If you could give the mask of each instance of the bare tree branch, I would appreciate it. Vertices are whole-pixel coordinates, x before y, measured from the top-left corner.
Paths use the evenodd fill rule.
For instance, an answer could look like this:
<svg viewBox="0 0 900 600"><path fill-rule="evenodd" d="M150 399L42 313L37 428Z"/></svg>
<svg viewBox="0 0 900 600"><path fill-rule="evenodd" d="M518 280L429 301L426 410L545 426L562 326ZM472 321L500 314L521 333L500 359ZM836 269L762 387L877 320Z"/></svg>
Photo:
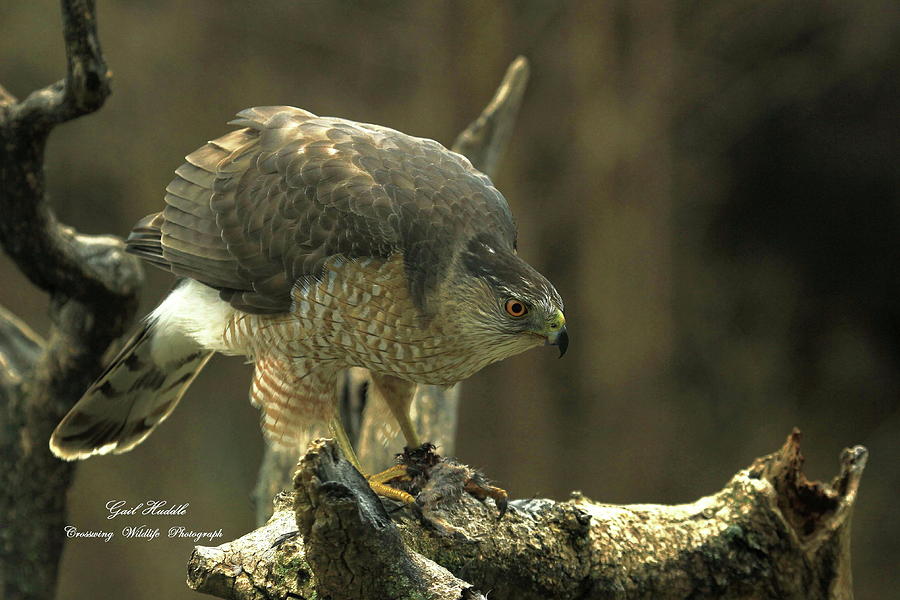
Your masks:
<svg viewBox="0 0 900 600"><path fill-rule="evenodd" d="M104 350L130 326L143 273L135 258L125 254L122 240L109 236L86 236L58 222L47 201L43 161L47 139L54 126L97 110L109 94L109 74L100 49L93 0L63 0L62 11L67 58L67 78L30 94L22 103L0 87L0 227L0 245L30 281L50 294L53 328L44 345L10 314L0 314L0 364L16 364L16 374L4 376L0 417L0 453L7 461L0 476L0 577L6 598L47 598L53 595L59 558L62 551L66 493L74 468L54 458L46 445L55 426L100 371Z"/></svg>
<svg viewBox="0 0 900 600"><path fill-rule="evenodd" d="M477 119L458 135L452 149L468 158L474 166L492 178L496 176L500 160L508 145L529 78L529 66L526 58L520 55L511 63L492 100Z"/></svg>
<svg viewBox="0 0 900 600"><path fill-rule="evenodd" d="M0 109L4 110L16 102L16 98L10 93L0 84Z"/></svg>
<svg viewBox="0 0 900 600"><path fill-rule="evenodd" d="M0 403L5 406L22 393L22 386L29 376L34 365L44 348L45 342L30 327L0 305Z"/></svg>
<svg viewBox="0 0 900 600"><path fill-rule="evenodd" d="M135 276L125 277L118 266L127 265L136 273L135 260L124 258L122 243L108 236L85 236L59 224L44 197L43 155L48 135L54 126L96 110L109 94L109 77L97 38L93 1L70 0L62 3L68 67L66 78L31 94L23 101L6 105L0 119L0 129L5 146L1 149L4 167L0 169L4 218L0 223L0 240L6 252L33 283L51 294L59 292L85 303L114 302L133 294L138 281Z"/></svg>
<svg viewBox="0 0 900 600"><path fill-rule="evenodd" d="M625 598L852 598L849 544L850 519L868 452L861 445L842 452L839 474L829 485L805 480L797 430L793 432L779 451L760 459L734 476L720 492L685 505L605 505L575 493L566 503L542 499L513 501L506 517L498 522L496 510L465 494L448 499L440 513L461 535L442 535L424 526L407 508L393 514L393 521L365 482L328 441L317 442L298 466L292 514L288 497L279 497L274 517L265 528L218 548L197 548L189 566L192 588L221 597L245 600L311 596L315 590L333 599L478 597L475 589L490 590L490 598L542 599ZM294 516L306 541L289 535Z"/></svg>
<svg viewBox="0 0 900 600"><path fill-rule="evenodd" d="M189 561L187 583L192 589L218 597L253 598L312 598L315 592L311 572L306 564L303 540L296 535L297 526L292 508L293 494L281 493L274 499L274 514L264 526L232 542L216 547L196 546Z"/></svg>
<svg viewBox="0 0 900 600"><path fill-rule="evenodd" d="M110 77L102 52L97 34L94 0L64 0L61 4L63 28L67 59L67 73L65 78L32 93L23 101L12 106L11 119L37 133L42 132L46 135L56 125L98 110L111 92L109 83Z"/></svg>

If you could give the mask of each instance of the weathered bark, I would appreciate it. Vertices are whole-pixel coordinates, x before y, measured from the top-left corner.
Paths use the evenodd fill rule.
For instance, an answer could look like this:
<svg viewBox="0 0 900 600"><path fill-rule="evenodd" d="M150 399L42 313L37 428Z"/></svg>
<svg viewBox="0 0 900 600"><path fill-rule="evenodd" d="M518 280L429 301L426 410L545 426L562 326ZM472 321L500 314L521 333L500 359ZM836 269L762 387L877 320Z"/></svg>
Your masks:
<svg viewBox="0 0 900 600"><path fill-rule="evenodd" d="M407 507L390 514L329 440L316 443L297 468L293 498L285 494L276 499L275 514L267 526L218 548L197 547L191 560L189 584L196 590L225 598L244 600L325 597L333 599L417 598L454 599L477 596L476 589L490 592L490 598L542 599L627 598L852 598L849 543L850 519L868 452L861 446L843 450L839 475L829 484L807 481L802 472L798 433L795 429L782 448L737 473L720 492L685 505L605 505L576 493L565 503L542 499L512 501L507 515L498 522L496 509L464 494L448 499L440 515L463 535L441 535L421 523ZM306 540L291 534L295 521Z"/></svg>
<svg viewBox="0 0 900 600"><path fill-rule="evenodd" d="M66 493L74 467L53 457L47 445L52 430L102 368L101 360L106 348L128 328L136 308L142 272L135 258L125 255L122 241L112 236L85 236L58 222L46 199L43 163L47 139L54 126L97 110L109 94L109 76L96 33L94 2L90 0L63 0L62 13L67 59L67 78L30 94L21 102L0 87L0 244L30 281L50 294L51 331L45 343L8 312L0 311L0 363L6 371L0 381L0 455L5 459L0 474L0 579L5 599L52 597L63 540Z"/></svg>
<svg viewBox="0 0 900 600"><path fill-rule="evenodd" d="M467 157L474 166L491 177L496 175L500 160L508 145L528 80L529 72L528 61L523 57L517 57L510 65L493 98L475 121L459 134L451 149ZM342 413L343 420L364 467L375 473L393 463L394 456L405 444L398 428L387 430L382 427L386 412L368 401L369 377L364 369L351 369L345 374ZM459 385L449 389L433 386L419 386L411 408L412 418L422 439L434 443L442 454L453 455L454 450L459 394ZM263 524L271 514L270 500L276 492L290 487L290 471L297 457L267 446L254 493L257 509L257 524Z"/></svg>

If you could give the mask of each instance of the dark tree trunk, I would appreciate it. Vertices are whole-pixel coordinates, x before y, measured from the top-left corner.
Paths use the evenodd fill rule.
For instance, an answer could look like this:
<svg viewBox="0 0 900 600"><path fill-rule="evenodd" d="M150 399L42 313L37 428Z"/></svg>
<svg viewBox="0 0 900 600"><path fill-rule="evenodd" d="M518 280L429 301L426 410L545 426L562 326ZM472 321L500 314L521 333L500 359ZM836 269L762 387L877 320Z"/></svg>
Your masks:
<svg viewBox="0 0 900 600"><path fill-rule="evenodd" d="M53 327L47 340L42 340L8 311L0 309L0 402L0 454L5 461L0 473L0 582L5 599L50 598L54 594L58 565L64 541L63 529L66 513L66 493L75 467L54 457L47 446L52 430L102 369L101 359L107 347L129 327L136 308L142 272L135 258L125 255L122 241L111 236L85 236L58 222L46 199L43 160L48 137L55 126L99 109L110 92L108 71L97 38L94 4L91 0L64 0L61 7L67 58L67 78L34 92L20 102L0 86L0 245L30 281L50 295Z"/></svg>

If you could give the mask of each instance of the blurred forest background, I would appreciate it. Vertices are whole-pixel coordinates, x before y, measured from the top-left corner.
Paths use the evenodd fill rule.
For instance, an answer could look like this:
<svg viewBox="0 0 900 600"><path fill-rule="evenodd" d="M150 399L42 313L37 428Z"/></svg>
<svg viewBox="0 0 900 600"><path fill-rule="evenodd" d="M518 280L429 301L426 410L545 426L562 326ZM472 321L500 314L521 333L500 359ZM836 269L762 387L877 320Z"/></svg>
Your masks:
<svg viewBox="0 0 900 600"><path fill-rule="evenodd" d="M113 94L102 111L61 128L51 137L47 167L53 203L61 219L85 232L125 235L137 219L161 208L164 188L186 153L224 132L233 113L252 105L291 104L322 114L381 124L449 144L486 104L510 61L520 53L531 59L532 76L511 146L496 181L519 220L521 254L554 281L566 302L572 345L563 361L538 349L487 369L464 384L457 456L482 468L516 497L565 497L575 488L600 501L681 503L717 491L734 472L779 447L793 425L802 428L810 476L833 477L840 448L860 443L872 452L854 519L854 572L858 598L888 598L900 585L900 239L900 12L896 0L812 1L805 0L400 2L99 0L99 26L106 57L114 73ZM81 466L71 493L71 523L82 529L184 525L197 531L222 528L227 541L253 528L252 490L263 447L255 410L247 402L250 368L236 359L218 359L200 377L170 421L129 455L95 458ZM183 582L191 540L75 540L65 550L60 598L192 598ZM0 81L19 97L65 74L58 5L50 0L0 1ZM46 299L0 256L0 303L46 332ZM107 500L142 501L151 498L191 503L187 516L107 521ZM143 309L151 309L172 283L168 275L148 268Z"/></svg>

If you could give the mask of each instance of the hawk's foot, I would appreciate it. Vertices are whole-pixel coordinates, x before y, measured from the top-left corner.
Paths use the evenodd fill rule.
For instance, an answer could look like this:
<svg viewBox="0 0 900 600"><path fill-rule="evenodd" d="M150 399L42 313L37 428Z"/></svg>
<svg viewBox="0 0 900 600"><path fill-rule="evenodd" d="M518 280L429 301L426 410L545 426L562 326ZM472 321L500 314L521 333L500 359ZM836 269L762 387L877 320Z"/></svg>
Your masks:
<svg viewBox="0 0 900 600"><path fill-rule="evenodd" d="M410 477L405 466L399 464L391 467L379 473L367 477L369 485L374 492L379 495L402 503L405 505L415 504L415 499L409 492L387 485L392 482L402 482L409 481Z"/></svg>
<svg viewBox="0 0 900 600"><path fill-rule="evenodd" d="M427 482L431 468L443 459L434 452L434 444L426 443L414 449L405 448L403 453L397 455L397 464L381 472L367 477L370 486L376 494L401 502L406 505L414 504L416 500L413 494L417 494Z"/></svg>
<svg viewBox="0 0 900 600"><path fill-rule="evenodd" d="M427 443L415 448L405 448L403 453L397 455L398 464L380 473L368 478L371 487L378 494L401 502L411 507L424 523L441 534L456 537L466 537L441 517L442 510L450 501L466 492L483 502L488 498L493 498L502 519L507 507L507 494L505 490L492 485L482 473L451 458L444 458L437 454L433 444Z"/></svg>

